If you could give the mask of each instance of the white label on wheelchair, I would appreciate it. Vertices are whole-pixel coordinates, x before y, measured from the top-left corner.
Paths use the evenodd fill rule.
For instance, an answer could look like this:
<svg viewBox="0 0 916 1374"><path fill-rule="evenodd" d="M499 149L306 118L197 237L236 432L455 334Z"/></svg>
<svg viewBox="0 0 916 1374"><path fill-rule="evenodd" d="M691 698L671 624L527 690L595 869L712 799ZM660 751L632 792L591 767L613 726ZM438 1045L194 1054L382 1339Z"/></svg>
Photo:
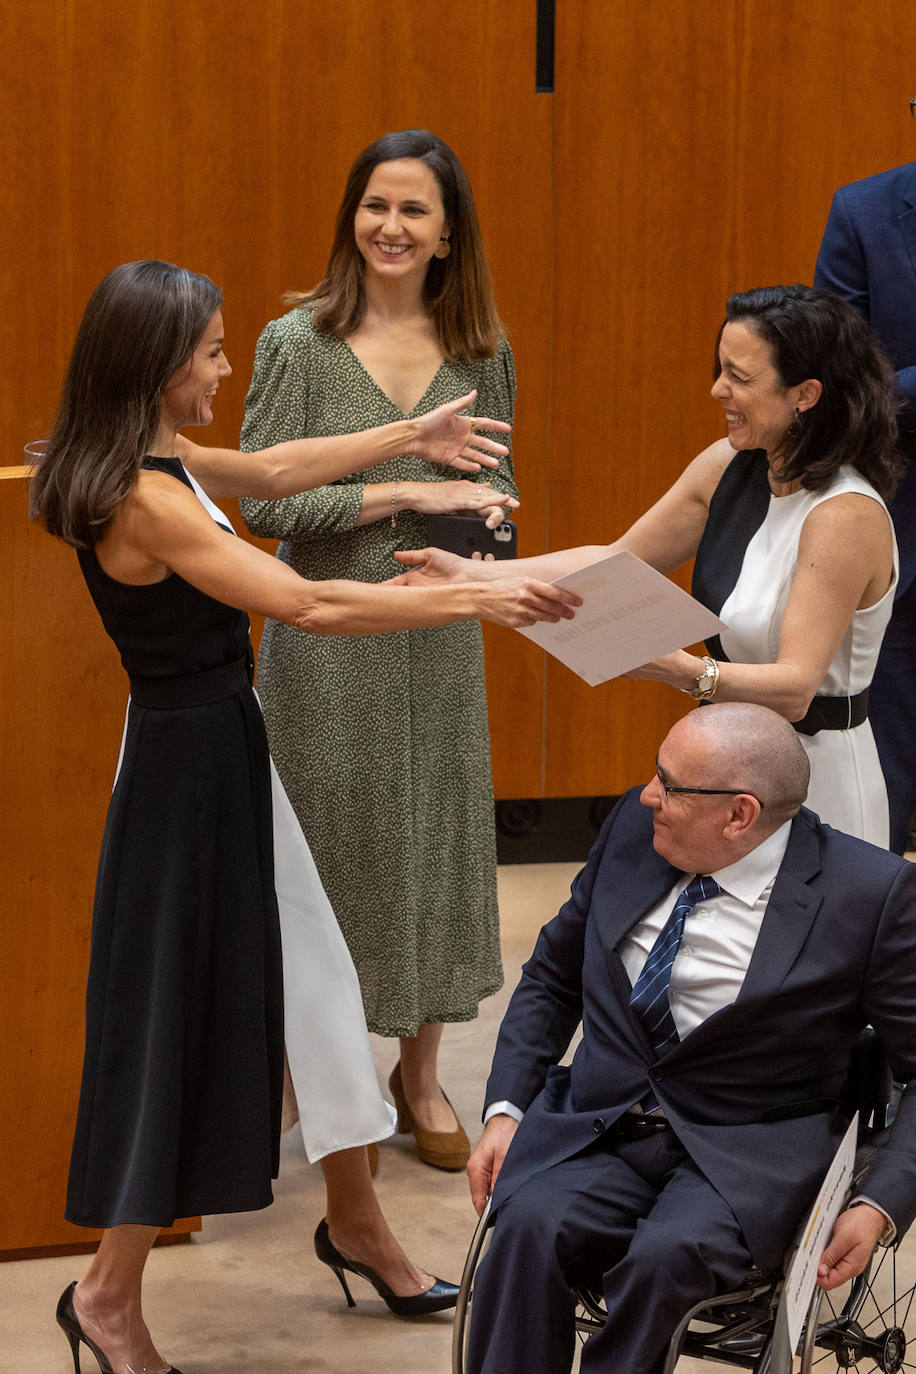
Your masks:
<svg viewBox="0 0 916 1374"><path fill-rule="evenodd" d="M788 1324L789 1350L796 1350L815 1286L819 1261L831 1235L834 1223L839 1215L852 1180L856 1148L858 1117L856 1113L836 1153L804 1225L799 1244L785 1280L785 1308Z"/></svg>

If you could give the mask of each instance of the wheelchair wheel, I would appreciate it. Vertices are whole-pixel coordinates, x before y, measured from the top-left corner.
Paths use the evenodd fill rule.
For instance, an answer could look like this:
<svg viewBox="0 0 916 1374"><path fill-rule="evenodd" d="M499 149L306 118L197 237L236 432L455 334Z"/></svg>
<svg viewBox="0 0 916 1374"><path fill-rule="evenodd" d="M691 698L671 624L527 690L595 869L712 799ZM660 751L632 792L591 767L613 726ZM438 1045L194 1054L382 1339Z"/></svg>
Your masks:
<svg viewBox="0 0 916 1374"><path fill-rule="evenodd" d="M850 1283L828 1293L816 1290L809 1313L801 1351L800 1374L830 1374L836 1370L854 1368L858 1374L891 1374L916 1370L916 1283L903 1287L898 1279L897 1248L877 1249L863 1273Z"/></svg>
<svg viewBox="0 0 916 1374"><path fill-rule="evenodd" d="M489 1199L474 1233L462 1273L453 1326L452 1351L452 1374L465 1374L466 1369L474 1279L476 1271L489 1243L490 1233L488 1226L490 1204Z"/></svg>

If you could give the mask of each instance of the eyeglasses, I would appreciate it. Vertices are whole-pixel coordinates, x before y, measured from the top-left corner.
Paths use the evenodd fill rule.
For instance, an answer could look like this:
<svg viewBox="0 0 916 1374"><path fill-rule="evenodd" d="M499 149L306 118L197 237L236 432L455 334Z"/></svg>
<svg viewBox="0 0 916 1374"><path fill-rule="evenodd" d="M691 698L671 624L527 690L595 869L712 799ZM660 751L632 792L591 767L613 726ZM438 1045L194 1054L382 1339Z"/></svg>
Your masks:
<svg viewBox="0 0 916 1374"><path fill-rule="evenodd" d="M657 762L656 773L660 784L665 794L666 800L673 794L680 795L748 795L754 797L761 809L766 809L763 801L747 789L720 789L680 786L670 784L666 779Z"/></svg>

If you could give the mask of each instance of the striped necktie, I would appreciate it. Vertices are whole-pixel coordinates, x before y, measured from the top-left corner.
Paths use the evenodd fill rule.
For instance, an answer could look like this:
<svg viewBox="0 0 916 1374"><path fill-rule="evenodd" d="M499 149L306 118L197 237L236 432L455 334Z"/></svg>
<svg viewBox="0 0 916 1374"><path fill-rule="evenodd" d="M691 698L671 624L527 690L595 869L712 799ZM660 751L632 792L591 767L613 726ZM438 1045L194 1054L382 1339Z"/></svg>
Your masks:
<svg viewBox="0 0 916 1374"><path fill-rule="evenodd" d="M660 932L632 989L630 1004L641 1017L657 1053L679 1038L671 1012L669 998L671 972L683 935L686 917L698 902L711 899L721 894L722 890L717 882L707 875L697 875L680 894L668 919Z"/></svg>

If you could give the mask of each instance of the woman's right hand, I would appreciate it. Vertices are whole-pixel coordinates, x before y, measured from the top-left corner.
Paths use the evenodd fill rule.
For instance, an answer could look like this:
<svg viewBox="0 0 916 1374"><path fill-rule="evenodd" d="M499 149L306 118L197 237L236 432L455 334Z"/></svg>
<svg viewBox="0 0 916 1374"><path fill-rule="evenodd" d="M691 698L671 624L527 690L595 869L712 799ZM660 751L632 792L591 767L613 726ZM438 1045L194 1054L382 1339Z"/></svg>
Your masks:
<svg viewBox="0 0 916 1374"><path fill-rule="evenodd" d="M398 579L402 585L425 586L446 583L464 583L483 579L488 576L482 569L483 565L450 552L434 547L430 547L421 550L411 551L394 550L394 559L410 568Z"/></svg>
<svg viewBox="0 0 916 1374"><path fill-rule="evenodd" d="M575 609L582 604L582 598L567 589L528 577L517 575L500 581L483 585L475 584L475 592L480 600L478 615L482 619L513 628L524 628L542 621L555 623L563 619L574 619Z"/></svg>
<svg viewBox="0 0 916 1374"><path fill-rule="evenodd" d="M477 397L476 389L462 397L442 405L408 422L413 427L413 437L407 451L426 460L464 471L477 472L481 466L496 468L499 458L508 454L509 450L506 446L476 431L481 430L509 434L512 426L504 422L485 417L462 415L457 412L469 407Z"/></svg>

